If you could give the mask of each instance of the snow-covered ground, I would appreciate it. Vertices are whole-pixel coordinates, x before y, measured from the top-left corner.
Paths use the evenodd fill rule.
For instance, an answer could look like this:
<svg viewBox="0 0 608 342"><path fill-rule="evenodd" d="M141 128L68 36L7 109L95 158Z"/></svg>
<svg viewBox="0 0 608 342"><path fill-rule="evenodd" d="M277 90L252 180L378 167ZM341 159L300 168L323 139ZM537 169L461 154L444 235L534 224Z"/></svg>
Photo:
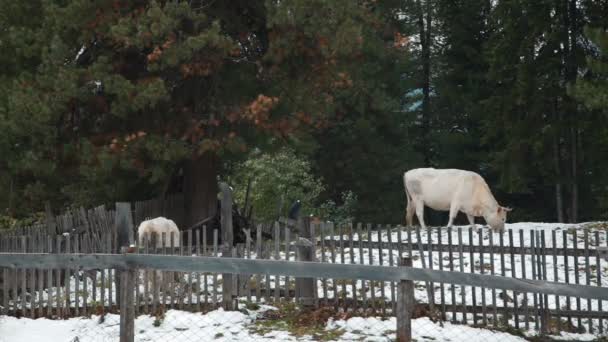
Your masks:
<svg viewBox="0 0 608 342"><path fill-rule="evenodd" d="M469 226L452 228L451 240L454 247L451 259L448 252L433 251L430 255L433 268L459 271L470 272L490 274L493 270L494 274L522 278L522 269L526 269L526 278L532 278L532 255L515 255L512 262L510 255L506 255L484 253L482 262L480 253L465 253L461 257L457 247L460 235L463 245L468 245L472 236L473 245L500 245L500 234L484 229L479 233L473 229L471 237ZM576 247L583 249L586 243L591 249L607 245L607 225L602 223L577 224L516 223L505 226L513 231L513 247L532 246L532 234L537 231L545 231L545 248L553 251L552 231L556 234L555 248L574 248L573 231L578 231ZM351 252L348 236L344 235L343 253L340 252L339 236L333 234L335 242L335 255L330 248L331 242L325 241L326 250L317 247L317 260L340 263L359 263L389 266L392 257L392 264L396 265L399 259L398 249L375 249L363 248L362 255L356 241ZM114 284L102 280L99 272L95 281L97 288L94 294L91 278L84 287L84 275L81 271L78 276L70 279L70 306L75 307L77 295L81 306L86 295L88 304L107 304L111 294L113 304L117 303ZM477 305L481 305L484 298L491 316L494 296L492 290L444 284L443 290L445 304L452 304L452 290L456 305L472 305L474 297ZM578 257L578 283L608 287L608 263L591 252L588 265L585 257ZM192 274L192 303L221 299L221 275ZM575 258L571 256L566 259L562 256L553 257L548 255L542 261L546 269L547 280L562 282L576 283ZM393 300L392 284L359 280L354 283L354 289L358 298L371 298ZM318 279L318 297L331 299L345 295L349 298L353 296L353 282ZM355 229L353 240L389 242L389 238L394 243L398 241L398 230L373 231L371 238L364 232L360 238ZM430 242L447 244L449 240L448 229L435 229L430 234ZM57 288L34 293L34 298L42 298L42 306L48 305L49 292L56 303ZM416 283L415 294L417 302L428 302L428 296L424 283ZM561 308L566 309L566 297L549 296L549 309ZM580 310L600 310L599 301L582 299L580 303ZM269 276L270 282L266 284L267 276L260 276L261 288L275 288L277 276ZM420 251L413 251L414 267L423 267ZM442 290L441 284L434 284L435 303L440 303ZM421 230L420 239L425 244L429 242L428 230ZM142 274L140 274L139 291L141 301L145 291ZM496 306L503 306L503 301L499 296L502 290L496 290ZM503 246L511 246L509 235L503 233ZM407 243L409 234L401 229L401 240ZM527 294L527 304L534 305L534 295ZM570 309L577 309L578 302L572 298L570 302ZM280 287L285 288L286 277L278 277ZM423 252L427 268L429 265L429 252ZM416 231L411 232L412 243L418 241ZM288 255L290 260L296 260L293 247ZM525 297L520 293L516 299L519 306ZM282 250L278 258L285 261L287 254ZM583 231L588 231L588 242L583 241ZM593 319L592 326L596 329L601 322ZM457 313L456 317L459 322L463 321L462 313ZM66 301L63 288L60 293L62 302ZM584 318L582 323L586 329L590 323ZM507 300L506 306L513 307L515 303ZM251 282L254 287L259 281L254 277ZM472 323L472 315L468 313L466 320ZM566 244L563 239L563 232L567 232ZM16 306L20 306L21 299L17 297ZM608 308L608 303L603 302L602 309ZM294 280L292 276L289 283L292 288ZM251 258L256 258L255 253L251 253ZM508 290L507 296L514 295ZM37 299L35 307L40 305ZM187 273L184 278L189 281ZM523 232L523 240L519 232ZM31 307L28 300L27 307Z"/></svg>
<svg viewBox="0 0 608 342"><path fill-rule="evenodd" d="M153 317L142 315L135 320L135 341L252 341L266 340L287 341L308 341L319 340L319 333L327 340L334 341L393 341L396 337L396 321L394 317L383 319L379 317L354 317L344 320L329 319L324 328L313 335L296 336L278 323L271 330L259 328L259 316L266 311L276 309L270 306L262 306L256 310L248 310L241 306L241 311L227 312L220 309L203 314L172 310L168 311L162 321L158 321ZM87 318L73 318L66 320L51 320L43 318L34 320L26 318L19 319L0 315L0 342L95 342L116 341L119 336L119 316L107 314L102 321L98 315ZM525 341L524 338L496 331L446 323L442 326L424 317L412 321L413 338L417 341L467 341L471 342L504 341Z"/></svg>

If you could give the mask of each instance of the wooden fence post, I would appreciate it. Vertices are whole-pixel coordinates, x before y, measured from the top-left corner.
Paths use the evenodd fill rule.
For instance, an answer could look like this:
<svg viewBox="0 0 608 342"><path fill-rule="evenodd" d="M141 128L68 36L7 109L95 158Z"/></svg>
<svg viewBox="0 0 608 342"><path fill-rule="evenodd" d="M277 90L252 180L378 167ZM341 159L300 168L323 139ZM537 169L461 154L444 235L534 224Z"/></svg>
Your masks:
<svg viewBox="0 0 608 342"><path fill-rule="evenodd" d="M414 282L411 280L401 280L398 285L397 304L397 310L396 314L397 320L397 341L402 342L408 342L412 341L411 320L415 305L414 288ZM407 257L402 257L400 261L399 265L403 267L412 267L412 259Z"/></svg>
<svg viewBox="0 0 608 342"><path fill-rule="evenodd" d="M115 223L117 235L117 251L122 252L122 248L128 248L134 241L134 235L132 218L131 205L129 202L117 202L115 205ZM122 276L120 272L115 272L114 281L116 285L116 298L122 298L121 295L122 285L121 287Z"/></svg>
<svg viewBox="0 0 608 342"><path fill-rule="evenodd" d="M221 218L222 240L222 257L232 257L233 241L232 202L232 192L228 184L222 182L219 185L221 192ZM222 296L223 306L225 310L230 311L234 310L239 306L235 304L236 293L234 290L233 274L229 273L224 273L222 276Z"/></svg>
<svg viewBox="0 0 608 342"><path fill-rule="evenodd" d="M135 317L134 296L135 278L137 275L137 270L130 268L126 269L120 270L120 279L121 277L120 286L120 331L120 342L134 342L134 329L135 331L134 323ZM122 254L132 253L134 250L124 246L121 250Z"/></svg>
<svg viewBox="0 0 608 342"><path fill-rule="evenodd" d="M312 278L295 278L295 286L296 298L300 298L300 304L305 308L312 308L315 304L315 300L314 302L316 287L316 279ZM313 253L313 243L309 240L305 238L299 238L296 242L296 255L297 261L315 261Z"/></svg>

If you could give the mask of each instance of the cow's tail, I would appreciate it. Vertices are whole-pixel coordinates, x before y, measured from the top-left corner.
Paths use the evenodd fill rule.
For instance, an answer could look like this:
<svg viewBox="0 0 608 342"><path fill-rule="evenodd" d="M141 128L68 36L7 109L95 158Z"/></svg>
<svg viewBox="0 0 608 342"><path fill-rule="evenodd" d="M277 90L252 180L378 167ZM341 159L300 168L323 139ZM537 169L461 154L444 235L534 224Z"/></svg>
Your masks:
<svg viewBox="0 0 608 342"><path fill-rule="evenodd" d="M404 183L404 187L406 195L406 202L405 223L407 227L410 227L412 223L413 213L413 200L411 195L409 192L407 184L406 175L405 173L403 179Z"/></svg>

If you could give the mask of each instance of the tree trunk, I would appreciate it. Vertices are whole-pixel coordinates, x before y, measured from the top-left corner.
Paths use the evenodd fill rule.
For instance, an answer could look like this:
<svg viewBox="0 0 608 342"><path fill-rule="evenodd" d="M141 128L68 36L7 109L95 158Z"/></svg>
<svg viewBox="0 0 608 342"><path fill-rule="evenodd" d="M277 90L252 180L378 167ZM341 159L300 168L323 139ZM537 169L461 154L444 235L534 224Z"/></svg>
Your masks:
<svg viewBox="0 0 608 342"><path fill-rule="evenodd" d="M578 223L578 175L577 168L578 170L577 151L577 128L573 127L571 129L571 148L572 178L571 211L571 223Z"/></svg>
<svg viewBox="0 0 608 342"><path fill-rule="evenodd" d="M432 20L430 0L426 0L424 8L422 5L421 1L418 1L419 12L418 21L422 54L422 65L423 69L422 82L423 97L422 108L422 136L423 154L425 166L431 166L431 152L430 133L431 129L430 124L431 120L430 99L431 68L430 56L432 36L431 33L431 22Z"/></svg>
<svg viewBox="0 0 608 342"><path fill-rule="evenodd" d="M217 209L217 198L219 190L217 181L217 177L219 170L219 158L214 154L206 154L196 159L187 162L184 168L183 188L184 196L184 223L186 227L190 227L198 222L215 214ZM208 238L213 236L213 232L208 230Z"/></svg>
<svg viewBox="0 0 608 342"><path fill-rule="evenodd" d="M555 188L556 200L556 205L557 221L563 224L564 220L563 206L562 187L562 175L560 163L559 143L557 135L555 134L553 144L554 164L556 176Z"/></svg>

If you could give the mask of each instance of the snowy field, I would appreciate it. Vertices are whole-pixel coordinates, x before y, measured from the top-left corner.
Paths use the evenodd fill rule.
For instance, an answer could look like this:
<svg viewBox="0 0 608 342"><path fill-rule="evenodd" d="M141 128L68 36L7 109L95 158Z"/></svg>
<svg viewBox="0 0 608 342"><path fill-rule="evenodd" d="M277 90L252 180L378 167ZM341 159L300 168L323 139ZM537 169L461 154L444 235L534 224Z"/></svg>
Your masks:
<svg viewBox="0 0 608 342"><path fill-rule="evenodd" d="M135 341L255 341L264 340L287 341L313 341L321 339L327 341L393 341L396 337L396 321L394 317L384 319L377 317L352 317L345 320L335 320L330 318L321 330L312 335L295 335L279 324L268 330L268 324L260 325L259 315L276 309L270 306L262 306L256 310L248 310L241 306L241 311L227 312L220 309L204 314L170 310L160 322L149 316L139 316L135 322ZM87 318L74 318L66 320L31 319L0 316L0 342L102 342L119 340L119 316L108 314L102 322L98 316ZM442 326L432 322L427 318L420 318L412 321L413 336L416 341L461 341L476 342L499 341L526 341L524 338L496 331L446 323ZM594 336L586 335L578 335L579 340L591 340ZM569 339L573 336L563 335L555 338Z"/></svg>
<svg viewBox="0 0 608 342"><path fill-rule="evenodd" d="M500 254L483 253L483 262L480 253L465 253L461 257L457 247L460 233L463 246L470 242L469 230L467 226L453 228L451 239L454 246L451 259L448 252L424 252L424 259L428 268L430 259L434 269L449 270L451 266L456 271L472 272L489 274L493 272L498 275L521 278L525 267L527 278L532 278L532 255L515 255L512 262L510 254L505 254L502 260ZM545 231L545 245L548 250L553 250L552 231L556 232L556 248L574 248L573 230L578 232L576 246L581 250L587 245L592 250L597 246L606 246L607 227L601 223L576 224L516 223L505 226L513 231L513 246L531 246L532 231ZM579 284L608 287L608 263L591 253L589 258L580 258L547 255L544 260L548 280L562 282L576 283L577 272ZM335 255L330 248L331 242L325 241L325 251L317 246L317 259L328 262L347 263L381 265L397 264L400 255L396 247L392 250L374 248L370 251L366 246L361 254L357 241L351 251L348 241L348 236L344 235L343 253L340 252L339 237L334 235L335 245ZM492 306L522 306L522 301L534 306L534 295L519 294L514 301L509 298L513 294L508 290L505 304L501 298L501 290L474 288L444 284L443 289L444 304L472 305L474 298L477 305L481 305L483 298L488 306L488 317L492 315ZM363 281L340 281L318 279L318 297L331 299L347 297L352 299L354 290L358 299L372 298L392 301L394 295L391 283ZM108 281L108 276L103 282L99 271L95 280L87 279L85 288L84 275L81 271L78 276L70 279L70 306L75 307L77 296L81 306L86 295L89 307L102 304L107 305L111 294L115 306L117 301L114 284ZM177 287L171 295L194 303L217 300L221 301L222 275L193 274L191 279L185 274L186 283L192 282L192 287L187 290L192 293L192 298L185 298L185 287ZM375 230L370 238L364 232L360 238L355 230L353 240L389 242L397 243L399 235L397 230L382 230L379 235ZM30 299L36 298L35 307L48 305L49 293L54 304L58 293L57 287L26 295L26 307L31 308ZM479 233L472 231L473 245L481 244L499 246L499 234L484 229ZM274 288L277 283L284 289L287 277L270 276L268 285L266 276L254 277L249 281L253 289L258 283L263 288ZM608 307L605 301L600 309L600 301L583 299L578 302L571 297L569 309L600 310ZM447 244L449 240L448 231L434 229L430 237L431 243ZM565 297L549 296L549 309L567 309ZM428 295L424 283L416 283L415 294L417 302L428 302ZM583 319L582 324L587 330L590 324L595 331L599 327L600 321ZM282 249L277 259L285 260L287 255L291 261L296 259L293 247L288 255ZM435 303L441 303L442 286L434 284ZM412 257L415 267L423 268L419 251L414 251ZM143 276L140 272L139 291L140 302L145 301ZM456 313L457 322L474 323L470 312L465 319L461 313ZM428 243L427 230L422 230L419 237L424 244ZM510 246L509 234L503 233L503 246ZM68 302L63 288L59 290L60 302ZM20 307L21 298L17 298L14 304L11 300L10 307ZM401 240L407 242L408 234L402 229ZM414 230L411 235L412 242L419 241ZM589 239L585 242L582 234L586 229ZM2 324L14 324L6 316ZM145 318L140 318L137 323L145 326ZM289 286L293 288L294 278L290 277ZM608 331L607 321L603 321L604 330ZM578 334L577 339L585 339L585 335ZM564 245L563 232L568 232ZM93 292L93 281L98 286ZM513 327L514 323L512 318L508 321ZM451 302L453 290L455 302ZM153 298L150 293L148 303ZM524 233L521 240L520 230ZM255 252L250 257L256 258ZM447 319L452 318L448 312ZM338 326L341 322L333 322Z"/></svg>

